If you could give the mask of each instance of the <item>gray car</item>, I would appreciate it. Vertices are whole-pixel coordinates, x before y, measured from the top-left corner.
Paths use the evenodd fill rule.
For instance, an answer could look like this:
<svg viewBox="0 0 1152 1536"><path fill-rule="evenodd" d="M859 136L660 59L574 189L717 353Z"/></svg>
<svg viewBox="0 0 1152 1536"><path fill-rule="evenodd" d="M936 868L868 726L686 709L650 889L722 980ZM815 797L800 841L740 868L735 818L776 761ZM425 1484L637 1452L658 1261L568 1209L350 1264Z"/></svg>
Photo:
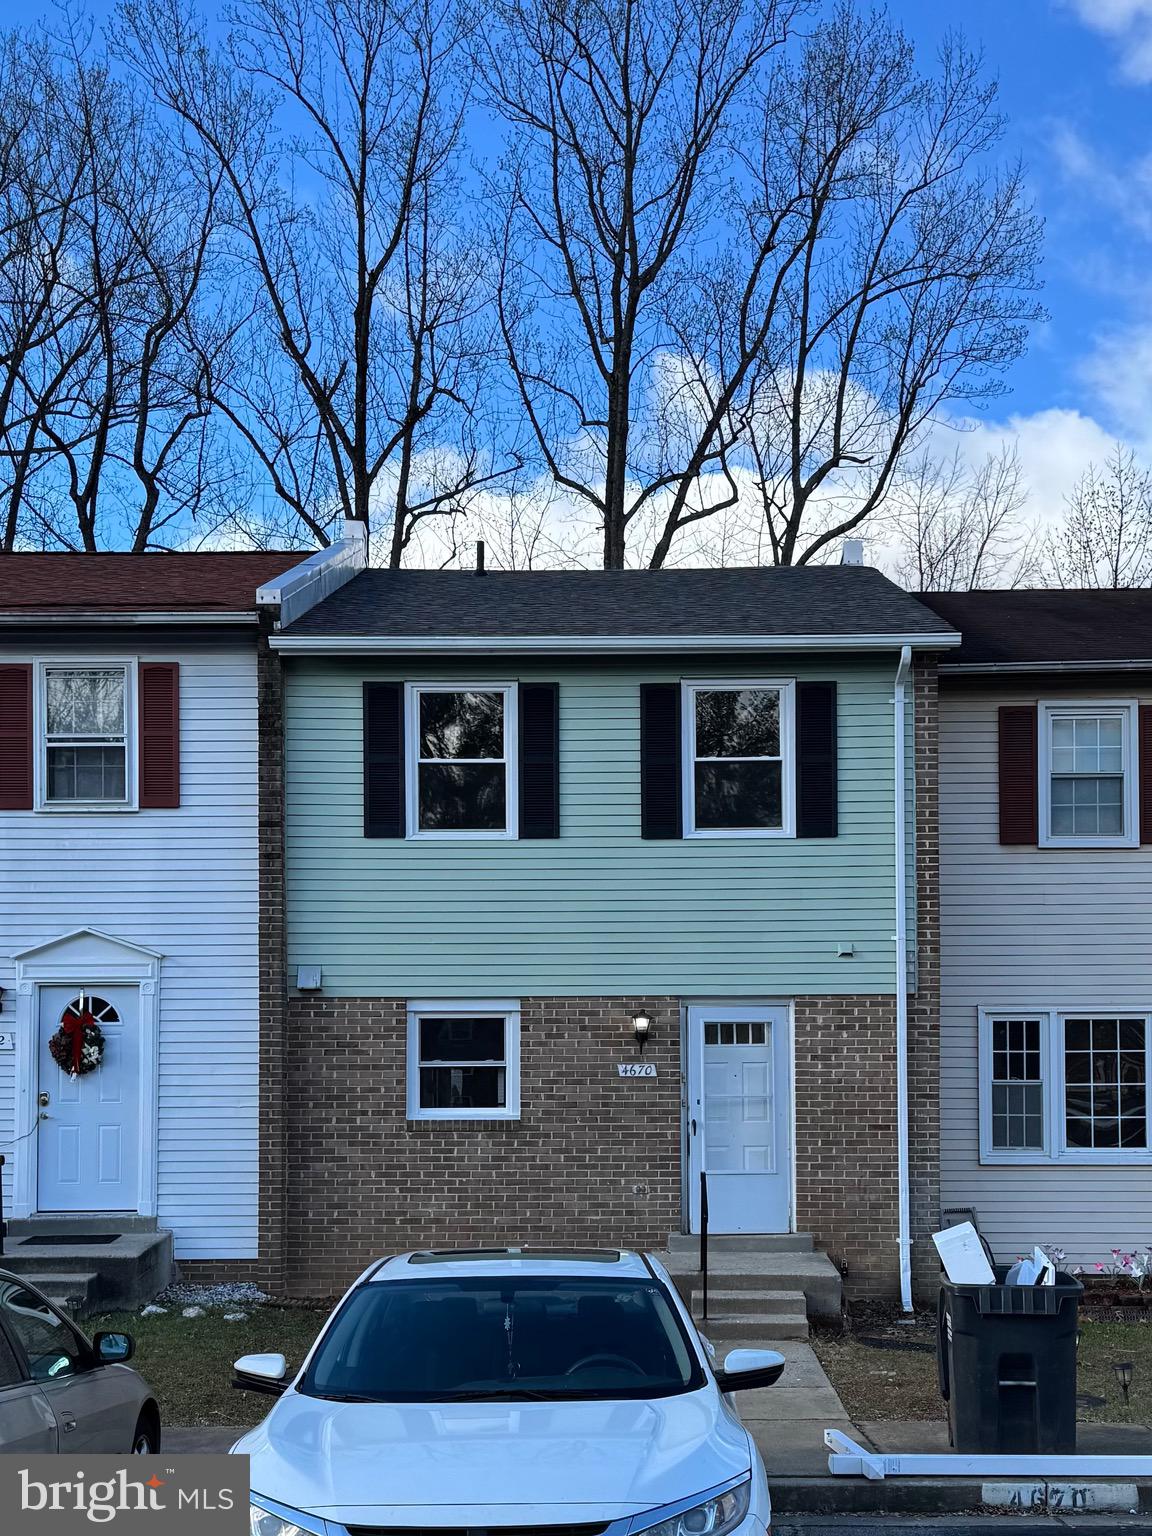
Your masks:
<svg viewBox="0 0 1152 1536"><path fill-rule="evenodd" d="M133 1340L129 1334L106 1332L88 1337L27 1280L0 1268L0 1452L154 1453L160 1449L160 1418L157 1403L147 1383L125 1363L133 1356Z"/></svg>

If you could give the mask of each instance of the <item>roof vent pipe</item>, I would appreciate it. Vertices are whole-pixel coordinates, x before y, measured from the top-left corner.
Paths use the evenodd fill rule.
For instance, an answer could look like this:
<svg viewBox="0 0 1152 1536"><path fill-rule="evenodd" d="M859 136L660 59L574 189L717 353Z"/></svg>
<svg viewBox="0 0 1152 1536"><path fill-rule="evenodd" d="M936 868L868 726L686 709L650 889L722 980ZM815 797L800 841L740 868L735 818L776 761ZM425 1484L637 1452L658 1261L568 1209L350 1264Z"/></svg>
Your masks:
<svg viewBox="0 0 1152 1536"><path fill-rule="evenodd" d="M476 562L475 566L476 574L481 575L485 573L485 544L483 540L478 540L476 544Z"/></svg>
<svg viewBox="0 0 1152 1536"><path fill-rule="evenodd" d="M842 542L840 565L848 565L859 566L864 564L864 548L863 541L859 539L847 539Z"/></svg>

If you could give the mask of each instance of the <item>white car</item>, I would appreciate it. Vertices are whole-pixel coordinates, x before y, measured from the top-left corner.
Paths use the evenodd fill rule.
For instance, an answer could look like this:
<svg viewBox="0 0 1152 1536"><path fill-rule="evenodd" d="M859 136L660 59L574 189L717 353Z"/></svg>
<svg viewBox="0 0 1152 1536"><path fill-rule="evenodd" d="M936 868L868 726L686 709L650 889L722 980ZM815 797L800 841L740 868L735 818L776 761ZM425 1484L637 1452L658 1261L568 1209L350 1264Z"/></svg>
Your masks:
<svg viewBox="0 0 1152 1536"><path fill-rule="evenodd" d="M718 1370L663 1266L647 1255L625 1252L565 1252L526 1249L409 1253L378 1262L361 1276L335 1310L293 1380L282 1355L247 1356L236 1362L236 1386L280 1395L266 1419L232 1448L251 1457L252 1536L335 1536L468 1530L470 1536L637 1536L763 1536L771 1517L764 1465L728 1394L775 1383L786 1363L775 1351L734 1350Z"/></svg>

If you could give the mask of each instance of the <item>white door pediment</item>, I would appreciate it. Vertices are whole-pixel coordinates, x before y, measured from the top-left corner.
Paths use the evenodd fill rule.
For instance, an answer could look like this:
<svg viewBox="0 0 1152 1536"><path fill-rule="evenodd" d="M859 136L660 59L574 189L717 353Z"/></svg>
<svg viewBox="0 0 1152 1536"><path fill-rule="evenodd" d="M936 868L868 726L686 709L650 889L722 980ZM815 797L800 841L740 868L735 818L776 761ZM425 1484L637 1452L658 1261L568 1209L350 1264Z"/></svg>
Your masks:
<svg viewBox="0 0 1152 1536"><path fill-rule="evenodd" d="M120 977L142 980L154 978L162 956L158 952L87 926L49 940L13 955L19 981L78 977L84 972L94 979Z"/></svg>

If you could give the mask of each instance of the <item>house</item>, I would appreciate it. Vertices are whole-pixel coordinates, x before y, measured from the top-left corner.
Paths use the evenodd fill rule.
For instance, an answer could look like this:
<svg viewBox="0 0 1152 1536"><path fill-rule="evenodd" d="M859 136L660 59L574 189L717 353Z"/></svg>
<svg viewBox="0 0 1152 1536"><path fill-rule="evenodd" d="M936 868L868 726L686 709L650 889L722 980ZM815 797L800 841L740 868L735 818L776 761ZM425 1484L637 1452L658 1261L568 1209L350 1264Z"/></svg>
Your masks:
<svg viewBox="0 0 1152 1536"><path fill-rule="evenodd" d="M269 1257L261 1244L261 1021L281 1009L277 976L261 963L261 932L280 931L279 671L266 639L281 610L296 612L363 564L362 547L346 542L307 561L302 553L105 554L25 553L0 556L0 1141L9 1232L5 1263L57 1276L56 1293L78 1304L137 1297L164 1284L173 1253L189 1275L264 1278Z"/></svg>
<svg viewBox="0 0 1152 1536"><path fill-rule="evenodd" d="M375 1253L416 1245L524 1242L655 1245L700 1230L703 1172L713 1234L814 1237L858 1293L896 1295L936 1267L924 1236L936 1217L935 658L960 641L952 626L868 567L845 565L788 569L500 573L366 570L270 638L285 668L288 1009L279 1053L286 1064L283 1191L285 1275L298 1291L336 1292Z"/></svg>
<svg viewBox="0 0 1152 1536"><path fill-rule="evenodd" d="M1147 1244L1152 1226L1152 1123L1148 1087L1152 1069L1152 592L1068 590L924 594L921 600L963 633L963 644L940 664L941 1194L945 1207L970 1208L997 1255L1006 1261L1040 1243L1064 1248L1070 1264L1112 1263L1111 1250Z"/></svg>

